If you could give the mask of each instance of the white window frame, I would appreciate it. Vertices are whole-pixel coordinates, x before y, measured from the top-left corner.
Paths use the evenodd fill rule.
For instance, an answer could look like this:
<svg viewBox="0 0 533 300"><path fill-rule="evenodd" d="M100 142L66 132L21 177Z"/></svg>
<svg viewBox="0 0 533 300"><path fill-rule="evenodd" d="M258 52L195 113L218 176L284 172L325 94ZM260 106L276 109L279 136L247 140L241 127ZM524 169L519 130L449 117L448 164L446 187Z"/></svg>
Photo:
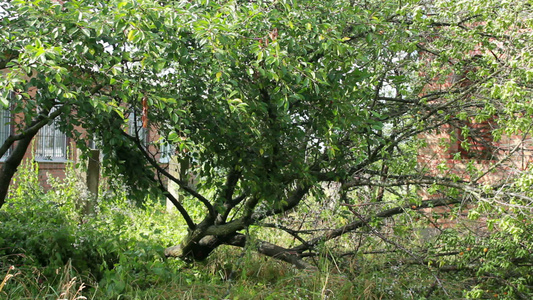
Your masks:
<svg viewBox="0 0 533 300"><path fill-rule="evenodd" d="M12 131L12 127L11 123L12 117L12 113L10 108L6 108L8 109L1 109L0 112L0 140L2 143L11 135ZM11 154L11 146L6 152L0 159L0 161L5 161L7 157Z"/></svg>
<svg viewBox="0 0 533 300"><path fill-rule="evenodd" d="M138 115L135 111L136 110L132 110L130 113L128 118L127 131L128 134L134 137L138 136L140 140L142 145L145 146L147 145L148 136L148 132L147 128L144 128L141 116Z"/></svg>
<svg viewBox="0 0 533 300"><path fill-rule="evenodd" d="M41 128L38 133L36 137L35 150L35 160L39 162L64 162L68 160L68 148L67 146L68 144L66 135L60 131L54 120L53 122L46 125Z"/></svg>
<svg viewBox="0 0 533 300"><path fill-rule="evenodd" d="M162 139L160 143L159 154L160 155L159 160L160 163L170 163L170 161L175 151L173 149L173 145L169 143L166 139Z"/></svg>

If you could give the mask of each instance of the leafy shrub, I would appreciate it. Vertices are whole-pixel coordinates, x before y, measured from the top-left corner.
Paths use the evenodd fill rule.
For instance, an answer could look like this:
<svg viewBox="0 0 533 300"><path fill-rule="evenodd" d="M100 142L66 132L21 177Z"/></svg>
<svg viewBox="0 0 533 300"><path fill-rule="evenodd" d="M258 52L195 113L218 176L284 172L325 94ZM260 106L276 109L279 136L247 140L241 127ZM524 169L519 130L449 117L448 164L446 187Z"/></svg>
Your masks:
<svg viewBox="0 0 533 300"><path fill-rule="evenodd" d="M38 170L36 164L26 163L19 173L10 197L0 212L0 272L13 265L26 276L34 270L38 270L39 279L33 289L41 290L38 286L59 284L61 271L68 265L77 275L91 281L90 286L103 286L102 292L110 297L120 294L127 288L132 289L145 287L155 283L171 279L174 266L165 263L163 256L164 248L179 239L174 232L184 224L177 223L172 214L167 214L164 207L157 199L153 200L147 199L143 208L133 205L121 189L105 192L99 201L98 213L93 216L81 216L78 208L84 199L80 184L72 166L69 170L67 178L63 180L50 180L51 188L46 194L38 184ZM5 287L4 292L9 293L18 288L12 284Z"/></svg>
<svg viewBox="0 0 533 300"><path fill-rule="evenodd" d="M424 297L429 299L454 298L493 298L497 294L499 299L531 298L533 281L531 268L533 237L530 214L527 210L498 210L496 206L482 204L471 209L471 217L491 216L483 222L490 224L483 231L467 230L459 226L442 230L439 234L425 242L415 237L411 215L405 215L405 220L397 218L385 241L366 227L352 236L321 245L320 253L328 254L315 259L322 272L298 271L283 263L254 254L249 249L243 250L230 247L219 248L206 262L188 265L178 260L166 260L163 256L164 247L173 245L187 229L180 217L165 211L165 207L157 197L147 197L141 207L129 199L127 190L117 180L106 184L112 188L101 193L95 216L84 216L79 213L80 204L85 199L75 170L71 167L65 180L49 180L52 187L46 194L38 185L37 166L27 162L19 173L7 204L0 210L0 279L8 278L0 291L0 295L10 298L74 299L82 294L91 296L95 299L139 298L175 299L176 295L186 299L214 298L226 295L230 298L325 298L350 299L355 295L361 295L361 299L410 299ZM292 238L281 235L271 236L255 226L249 233L253 237L269 240L273 239L290 245ZM353 242L364 243L367 253L356 251L346 257L334 257L334 250L344 246L348 250L353 249ZM288 222L309 212L302 210L286 216ZM415 260L397 245L401 245L422 259ZM386 228L383 222L370 225L374 228ZM331 220L344 217L339 214L331 213ZM316 208L318 213L327 210L325 206ZM190 206L195 202L183 203Z"/></svg>

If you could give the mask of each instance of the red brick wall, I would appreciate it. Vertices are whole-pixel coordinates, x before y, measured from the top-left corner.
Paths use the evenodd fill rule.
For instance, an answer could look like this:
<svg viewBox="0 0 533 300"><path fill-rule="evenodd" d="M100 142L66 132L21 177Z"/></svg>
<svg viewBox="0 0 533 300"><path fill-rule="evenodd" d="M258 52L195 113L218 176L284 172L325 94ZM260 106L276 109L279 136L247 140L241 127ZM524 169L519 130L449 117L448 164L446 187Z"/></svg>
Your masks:
<svg viewBox="0 0 533 300"><path fill-rule="evenodd" d="M497 162L501 159L509 156L509 159L505 161L493 170L482 177L478 182L485 183L495 183L504 180L514 173L518 171L526 169L533 161L533 143L527 139L522 143L522 137L518 136L503 136L500 140L493 142L495 155L494 159L486 159L464 158L461 152L465 150L458 149L458 143L451 138L450 132L449 128L445 127L439 132L435 132L419 136L427 141L427 146L419 149L418 156L418 162L420 167L425 168L430 175L446 175L455 174L466 180L473 180L468 169L469 165L480 172L488 171Z"/></svg>
<svg viewBox="0 0 533 300"><path fill-rule="evenodd" d="M25 154L23 161L32 160L38 164L39 171L38 172L39 180L41 185L45 191L50 189L50 185L47 179L51 177L59 179L64 179L66 175L65 171L68 163L75 163L79 159L76 154L78 152L73 142L69 141L67 146L68 156L69 154L68 160L62 161L50 161L34 160L33 145L28 148ZM2 165L4 163L0 161L0 168Z"/></svg>
<svg viewBox="0 0 533 300"><path fill-rule="evenodd" d="M504 136L493 144L498 148L495 159L489 160L467 158L457 159L453 156L460 156L460 149L450 135L450 128L445 126L439 131L419 136L427 141L427 146L418 150L418 164L420 168L426 171L428 175L441 176L457 175L462 180L473 180L480 174L485 174L477 181L481 183L494 184L508 180L518 172L527 168L533 161L533 142L529 136L524 141L522 136ZM455 206L426 209L421 211L430 218L434 214L446 217L453 207L457 207L461 209L459 213L449 217L439 219L436 223L440 228L452 227L458 222L467 223L472 230L486 230L486 219L482 217L477 220L467 220L468 212L473 205L457 204ZM422 191L419 195L427 199L441 196ZM504 157L510 157L494 168L494 164Z"/></svg>
<svg viewBox="0 0 533 300"><path fill-rule="evenodd" d="M63 162L62 163L52 162L39 162L39 180L45 191L50 189L50 185L48 179L51 177L58 179L64 179L66 175L65 169L67 164Z"/></svg>

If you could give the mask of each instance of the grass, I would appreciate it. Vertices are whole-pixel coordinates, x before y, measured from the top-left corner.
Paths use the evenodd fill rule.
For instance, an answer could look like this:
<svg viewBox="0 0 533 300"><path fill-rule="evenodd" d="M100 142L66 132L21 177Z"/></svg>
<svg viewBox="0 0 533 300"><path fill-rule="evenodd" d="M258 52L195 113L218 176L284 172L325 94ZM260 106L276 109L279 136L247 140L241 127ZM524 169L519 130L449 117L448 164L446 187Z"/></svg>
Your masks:
<svg viewBox="0 0 533 300"><path fill-rule="evenodd" d="M281 262L255 255L246 255L239 258L233 263L228 263L228 257L240 257L240 250L229 248L223 248L218 250L207 263L195 263L185 270L186 274L182 274L181 280L177 279L167 284L163 287L153 287L136 293L137 299L355 299L353 295L354 289L353 285L345 276L328 272L315 272L295 269Z"/></svg>
<svg viewBox="0 0 533 300"><path fill-rule="evenodd" d="M52 234L50 230L29 232L33 237L18 237L26 240L23 245L34 252L47 251L43 253L28 253L20 248L19 252L0 255L0 274L4 274L0 290L0 299L231 299L424 299L424 295L430 295L429 299L462 298L465 290L477 283L464 280L471 274L449 273L439 273L437 268L409 263L402 251L358 253L341 258L320 258L315 260L319 271L298 270L286 263L235 247L223 246L216 250L206 261L189 263L174 259L165 259L162 254L162 241L171 241L180 239L169 224L173 218L156 204L146 208L119 206L115 209L102 209L101 214L90 222L68 226L68 217L56 218L53 212L49 216L56 221L49 225L50 218L37 219L45 224L31 226L45 228L61 226L65 229ZM26 224L30 217L18 210L19 215L13 211L10 230L27 230ZM68 251L62 250L66 258L42 260L58 255L57 248L49 245L62 242L81 243ZM328 247L349 246L350 238L323 245L323 253L328 253ZM279 239L279 236L270 236L256 229L261 238ZM65 235L74 235L78 238L65 239ZM23 219L20 226L15 222L16 218ZM36 207L49 211L50 207ZM43 248L42 239L47 241Z"/></svg>
<svg viewBox="0 0 533 300"><path fill-rule="evenodd" d="M278 260L259 255L252 251L228 246L219 247L206 261L189 263L174 259L164 259L163 250L180 240L185 231L183 222L174 214L165 212L164 205L155 200L147 200L144 207L134 206L120 189L104 195L97 215L81 220L75 206L79 192L75 180L54 183L52 190L46 194L34 189L32 182L36 182L36 171L22 170L26 178L18 184L7 204L0 211L0 299L51 299L56 300L95 299L366 299L461 299L465 297L487 299L515 299L517 295L531 295L531 267L525 263L518 269L513 264L504 267L501 263L519 256L525 261L529 254L523 251L521 243L510 244L506 235L495 236L492 247L487 244L490 240L459 235L448 229L428 246L408 227L400 234L391 230L382 232L391 243L386 243L365 229L324 244L317 250L329 256L312 259L319 271L299 270ZM254 227L249 230L250 237L272 241L288 247L294 242L290 235ZM398 246L405 247L421 256L464 249L461 255L433 256L431 263L417 263ZM484 267L493 274L503 274L490 278L477 270ZM340 257L332 254L341 250L353 251L352 255ZM333 221L335 216L332 212L324 218ZM496 252L497 247L505 248L506 252ZM461 265L475 268L461 270ZM439 266L459 267L446 269ZM404 225L398 217L398 225Z"/></svg>
<svg viewBox="0 0 533 300"><path fill-rule="evenodd" d="M58 269L57 279L50 282L55 282L55 285L50 285L47 280L43 279L42 275L39 270L35 267L31 269L23 268L17 268L13 266L9 266L6 274L0 286L0 298L5 297L8 299L55 299L66 300L93 299L96 291L86 292L87 287L79 277L73 276L74 273L69 262L62 271ZM89 298L85 295L91 294L92 292L93 296Z"/></svg>
<svg viewBox="0 0 533 300"><path fill-rule="evenodd" d="M217 250L207 262L193 263L179 267L179 271L169 280L142 287L133 282L129 282L130 288L121 293L110 293L110 283L100 283L76 273L70 261L62 268L57 270L57 279L43 279L37 269L30 270L11 267L4 280L6 289L0 294L8 299L184 299L381 299L378 295L373 295L373 284L368 281L364 287L358 287L345 275L331 269L318 272L295 269L282 262L251 253L244 253L238 248L224 247ZM228 258L238 257L233 262L229 263ZM169 259L169 265L174 264Z"/></svg>
<svg viewBox="0 0 533 300"><path fill-rule="evenodd" d="M66 264L55 269L51 276L46 267L40 267L27 256L21 265L14 267L8 262L20 263L20 260L0 257L0 270L4 275L0 291L0 299L205 299L425 299L429 289L435 289L427 299L456 299L463 298L464 290L476 283L464 281L470 274L464 276L457 272L449 273L440 273L437 269L426 266L402 264L402 253L392 254L369 254L335 259L318 259L319 271L298 270L285 263L234 247L224 246L218 249L204 262L185 263L174 259L165 259L161 257L139 255L143 251L128 252L98 278L74 267L75 261L68 259ZM493 291L482 291L485 296Z"/></svg>

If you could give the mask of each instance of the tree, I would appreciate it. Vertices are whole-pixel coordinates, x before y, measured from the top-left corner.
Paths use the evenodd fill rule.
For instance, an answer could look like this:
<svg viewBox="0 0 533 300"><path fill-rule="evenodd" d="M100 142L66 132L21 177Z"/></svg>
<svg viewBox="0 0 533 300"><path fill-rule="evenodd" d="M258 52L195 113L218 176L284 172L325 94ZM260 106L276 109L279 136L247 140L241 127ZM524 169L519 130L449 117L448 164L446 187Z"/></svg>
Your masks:
<svg viewBox="0 0 533 300"><path fill-rule="evenodd" d="M456 2L423 1L335 1L201 1L193 4L187 1L122 1L14 2L11 11L13 18L2 19L2 67L11 70L1 82L19 98L12 104L25 113L26 122L53 119L51 106L60 107L58 121L66 133L77 136L74 126L80 125L100 141L108 170L122 175L136 193L158 190L171 200L187 224L189 232L179 246L168 248L166 255L203 260L216 248L224 244L245 247L249 238L244 232L251 226L273 227L291 234L299 244L285 247L265 241L255 241L256 250L303 268L312 266L303 257L320 255L320 245L363 228L423 261L422 257L379 234L387 228L378 222L402 214L406 219L426 208L465 203L487 203L491 199L525 208L532 204L524 185L517 187L513 179L489 184L482 179L493 170L507 165L518 147L498 148L504 156L481 172L474 168L464 177L441 169L428 170L417 162L419 148L424 146L428 136L447 128L462 129L462 146L467 149L485 134L464 126L467 121L483 122L498 115L494 137L522 133L526 139L532 124L529 118L515 119L516 114L528 114L532 68L529 56L531 24L527 2L484 1ZM124 132L124 126L134 114L141 117L174 147L177 160L189 162L179 179L157 162L158 143L147 146L137 134ZM290 212L313 203L325 203L338 214L334 224L327 223L327 231L312 231L278 221ZM184 204L166 190L165 180L174 181L189 198ZM199 219L186 209L191 201L201 204L205 213ZM28 94L31 89L39 90L35 97ZM517 220L528 214L522 209ZM196 185L186 178L195 176Z"/></svg>
<svg viewBox="0 0 533 300"><path fill-rule="evenodd" d="M76 64L76 60L83 58L76 52L82 43L74 40L80 37L74 23L66 24L60 28L53 29L50 22L66 15L60 15L61 8L55 4L33 5L29 3L19 2L17 3L2 3L4 8L0 28L3 46L0 52L0 68L2 72L2 89L0 97L3 106L21 117L10 120L15 129L0 147L0 156L7 155L0 173L0 206L4 204L11 181L33 139L41 128L50 123L54 122L71 135L81 136L74 129L75 122L66 116L72 109L80 110L80 114L95 112L90 105L106 105L95 96L103 86L94 85L88 76L93 74L92 70L86 70L87 65ZM96 40L89 40L87 36L83 47L97 47ZM52 19L42 20L39 14L44 14ZM71 34L62 32L68 28ZM44 26L42 21L51 26Z"/></svg>

